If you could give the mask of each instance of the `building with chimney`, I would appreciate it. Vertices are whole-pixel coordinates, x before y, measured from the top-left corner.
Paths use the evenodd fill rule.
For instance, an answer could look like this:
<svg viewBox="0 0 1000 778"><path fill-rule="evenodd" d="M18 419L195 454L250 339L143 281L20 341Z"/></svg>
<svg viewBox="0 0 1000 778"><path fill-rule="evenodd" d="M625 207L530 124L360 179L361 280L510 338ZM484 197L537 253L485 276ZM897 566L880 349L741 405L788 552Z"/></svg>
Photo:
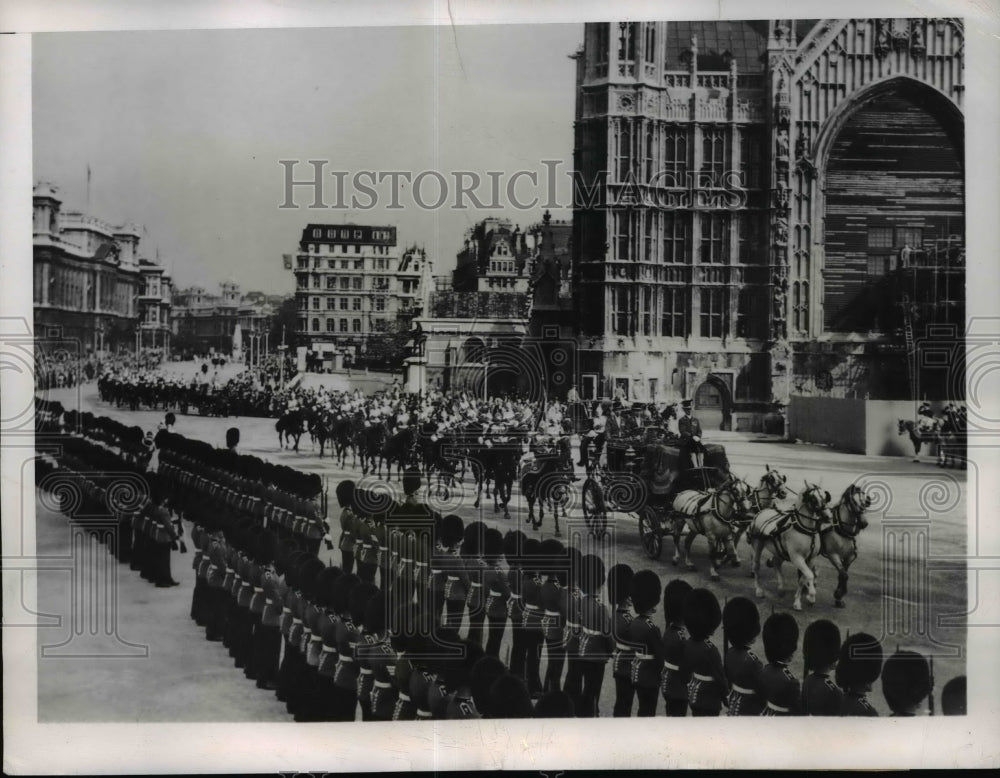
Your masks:
<svg viewBox="0 0 1000 778"><path fill-rule="evenodd" d="M59 337L77 340L84 352L133 350L140 346L140 331L150 308L140 303L147 288L147 278L160 278L157 288L169 287L169 278L160 265L139 257L140 229L134 225L114 226L100 219L78 211L66 211L56 186L49 183L38 183L33 190L33 290L35 336L45 337L59 333ZM155 306L157 319L169 318L169 296L159 297Z"/></svg>
<svg viewBox="0 0 1000 778"><path fill-rule="evenodd" d="M916 345L925 334L964 328L964 29L961 19L874 19L587 23L583 47L576 53L575 182L572 248L574 322L551 310L538 312L533 332L547 325L554 336L576 340L581 395L611 397L620 389L637 401L692 398L705 427L757 428L770 403L801 394L902 400L942 394L961 366L942 368L917 364Z"/></svg>

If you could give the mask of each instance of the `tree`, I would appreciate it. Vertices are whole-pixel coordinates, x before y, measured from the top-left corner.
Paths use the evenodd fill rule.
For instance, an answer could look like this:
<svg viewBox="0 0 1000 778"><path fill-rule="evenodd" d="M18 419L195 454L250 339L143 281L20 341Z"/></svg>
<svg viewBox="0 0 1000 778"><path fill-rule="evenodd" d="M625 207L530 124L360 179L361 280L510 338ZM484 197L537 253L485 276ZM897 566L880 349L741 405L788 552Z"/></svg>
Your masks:
<svg viewBox="0 0 1000 778"><path fill-rule="evenodd" d="M368 337L364 359L368 366L377 369L382 369L394 372L402 370L404 361L410 352L408 345L412 335L408 329L398 326L387 332L373 334Z"/></svg>

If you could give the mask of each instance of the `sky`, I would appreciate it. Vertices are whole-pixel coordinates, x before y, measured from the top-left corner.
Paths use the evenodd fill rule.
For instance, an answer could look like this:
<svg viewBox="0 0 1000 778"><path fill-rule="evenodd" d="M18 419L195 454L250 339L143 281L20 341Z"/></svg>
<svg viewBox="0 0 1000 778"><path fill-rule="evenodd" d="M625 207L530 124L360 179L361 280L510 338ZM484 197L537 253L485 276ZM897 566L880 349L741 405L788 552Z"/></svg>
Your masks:
<svg viewBox="0 0 1000 778"><path fill-rule="evenodd" d="M400 245L423 245L440 275L452 269L467 228L487 216L503 216L524 227L540 220L549 196L547 171L556 170L559 202L567 201L574 112L575 63L570 57L582 43L583 24L49 33L33 35L33 177L58 186L65 210L84 210L115 225L130 221L143 226L140 254L164 263L178 286L201 285L211 289L231 277L246 291L291 292L295 281L282 264L282 254L294 253L306 223L394 224ZM356 197L363 207L372 199L353 184L357 171L440 171L447 185L446 205L431 209L440 196L439 178L425 174L416 193L400 178L396 209L391 209L392 179L370 182L378 197L374 208L313 208L312 188L296 187L286 200L286 168L279 160L300 160L292 169L295 180L312 179L310 160L325 160L322 200L327 207ZM456 170L476 172L483 182L474 192L483 204L500 203L501 209L478 209L470 196L457 208ZM506 195L511 176L519 170L536 171L538 186L523 176L515 180L514 197L525 204L539 197L539 207L517 210ZM500 198L493 198L488 171L500 173ZM345 171L343 198L338 198L335 171ZM552 209L553 218L571 218L569 210Z"/></svg>

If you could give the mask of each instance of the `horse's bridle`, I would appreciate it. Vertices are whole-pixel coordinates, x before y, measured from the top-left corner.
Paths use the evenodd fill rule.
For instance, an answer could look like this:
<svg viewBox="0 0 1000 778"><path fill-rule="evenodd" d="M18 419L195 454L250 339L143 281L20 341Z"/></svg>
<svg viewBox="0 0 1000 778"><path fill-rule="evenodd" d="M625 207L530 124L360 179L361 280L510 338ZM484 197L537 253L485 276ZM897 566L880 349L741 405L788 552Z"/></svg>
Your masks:
<svg viewBox="0 0 1000 778"><path fill-rule="evenodd" d="M851 491L850 503L841 503L853 520L849 525L841 520L839 510L832 512L832 521L821 531L825 532L833 530L846 539L851 540L856 539L862 529L860 519L867 507L855 502L856 496L865 494L861 489L855 489Z"/></svg>

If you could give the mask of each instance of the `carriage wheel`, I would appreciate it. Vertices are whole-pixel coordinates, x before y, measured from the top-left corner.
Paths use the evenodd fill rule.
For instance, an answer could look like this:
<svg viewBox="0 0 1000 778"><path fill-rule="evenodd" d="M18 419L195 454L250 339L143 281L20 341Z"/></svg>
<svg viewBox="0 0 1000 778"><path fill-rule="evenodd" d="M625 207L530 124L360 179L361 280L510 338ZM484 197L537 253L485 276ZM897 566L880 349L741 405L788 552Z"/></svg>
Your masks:
<svg viewBox="0 0 1000 778"><path fill-rule="evenodd" d="M584 517L589 530L595 539L599 539L606 534L607 520L607 511L602 490L598 483L589 477L583 485L582 500Z"/></svg>
<svg viewBox="0 0 1000 778"><path fill-rule="evenodd" d="M662 553L662 536L659 530L659 522L655 510L648 505L641 508L639 514L639 529L640 541L644 551L650 559L658 560Z"/></svg>

